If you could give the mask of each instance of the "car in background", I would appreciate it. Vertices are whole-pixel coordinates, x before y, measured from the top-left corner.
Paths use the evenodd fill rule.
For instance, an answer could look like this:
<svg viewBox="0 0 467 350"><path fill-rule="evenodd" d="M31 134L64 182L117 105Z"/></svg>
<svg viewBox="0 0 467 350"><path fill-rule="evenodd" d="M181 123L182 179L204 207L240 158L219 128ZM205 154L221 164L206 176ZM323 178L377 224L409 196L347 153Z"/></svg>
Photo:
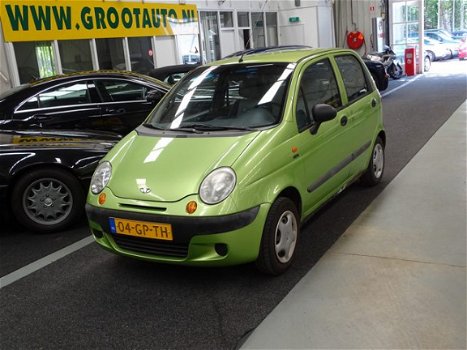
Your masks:
<svg viewBox="0 0 467 350"><path fill-rule="evenodd" d="M461 30L453 31L452 34L453 39L460 40L467 38L467 29L463 29Z"/></svg>
<svg viewBox="0 0 467 350"><path fill-rule="evenodd" d="M458 56L459 60L463 60L467 58L467 38L463 38L459 46L459 51Z"/></svg>
<svg viewBox="0 0 467 350"><path fill-rule="evenodd" d="M147 116L154 106L170 89L169 85L153 78L138 73L115 71L99 71L95 72L80 72L47 78L34 81L9 90L0 95L0 130L31 130L35 129L98 130L110 131L123 136L139 125Z"/></svg>
<svg viewBox="0 0 467 350"><path fill-rule="evenodd" d="M69 227L79 219L83 217L85 199L91 176L99 161L112 147L121 138L112 133L100 131L90 132L61 130L57 131L31 130L16 131L10 130L0 130L0 201L1 213L6 217L11 212L16 218L18 223L32 231L45 233L63 230Z"/></svg>
<svg viewBox="0 0 467 350"><path fill-rule="evenodd" d="M300 243L300 225L323 205L355 181L371 186L380 183L384 170L384 151L386 138L383 125L381 96L364 63L355 51L346 49L301 49L236 56L200 67L184 77L155 108L145 122L116 145L100 162L91 181L86 207L90 229L97 243L103 248L119 255L155 262L199 266L223 266L254 262L260 271L274 275L282 274L289 268Z"/></svg>
<svg viewBox="0 0 467 350"><path fill-rule="evenodd" d="M170 85L174 85L176 83L187 73L200 66L199 64L181 64L179 65L173 65L156 68L151 70L148 75L152 77L162 81Z"/></svg>
<svg viewBox="0 0 467 350"><path fill-rule="evenodd" d="M387 89L389 82L389 73L388 75L384 66L381 62L375 61L371 61L373 60L363 57L362 56L363 61L367 67L371 75L374 80L379 91L383 91Z"/></svg>
<svg viewBox="0 0 467 350"><path fill-rule="evenodd" d="M450 51L450 58L456 57L458 54L458 50L459 40L454 39L452 35L452 34L445 30L439 29L429 29L424 31L426 37L436 40L441 43L445 45Z"/></svg>
<svg viewBox="0 0 467 350"><path fill-rule="evenodd" d="M425 52L424 59L428 55L431 62L441 60L447 59L451 57L451 51L446 45L436 40L432 39L428 37L424 37L424 48ZM415 37L416 38L409 38L407 41L407 45L410 47L415 47L418 52L418 44L419 40Z"/></svg>

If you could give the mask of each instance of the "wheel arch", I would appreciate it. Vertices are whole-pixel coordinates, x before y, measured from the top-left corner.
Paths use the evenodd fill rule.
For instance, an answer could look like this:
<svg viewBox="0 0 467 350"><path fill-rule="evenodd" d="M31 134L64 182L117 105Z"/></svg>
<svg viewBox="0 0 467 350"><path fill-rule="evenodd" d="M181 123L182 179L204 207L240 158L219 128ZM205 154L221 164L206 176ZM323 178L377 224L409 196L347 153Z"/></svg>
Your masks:
<svg viewBox="0 0 467 350"><path fill-rule="evenodd" d="M11 179L8 188L7 194L8 200L11 200L11 196L14 188L21 177L22 178L25 174L35 171L42 170L58 170L66 172L71 175L75 177L82 185L83 191L86 190L84 185L83 180L79 175L70 168L62 164L56 163L44 164L39 163L35 164L30 164L26 166L19 169L12 174L11 175Z"/></svg>
<svg viewBox="0 0 467 350"><path fill-rule="evenodd" d="M295 187L291 186L284 188L278 195L276 199L280 197L284 197L290 199L295 205L300 215L302 214L302 201L300 193Z"/></svg>

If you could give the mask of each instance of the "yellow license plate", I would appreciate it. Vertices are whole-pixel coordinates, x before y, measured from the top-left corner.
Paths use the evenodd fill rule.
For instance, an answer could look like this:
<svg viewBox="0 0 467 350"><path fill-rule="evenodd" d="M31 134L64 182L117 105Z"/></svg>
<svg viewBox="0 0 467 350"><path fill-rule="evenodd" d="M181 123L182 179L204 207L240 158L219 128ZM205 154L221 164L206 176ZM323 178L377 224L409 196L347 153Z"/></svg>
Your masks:
<svg viewBox="0 0 467 350"><path fill-rule="evenodd" d="M131 220L110 217L109 222L110 229L112 233L127 235L136 237L145 238L165 240L173 241L172 228L170 224L151 222Z"/></svg>

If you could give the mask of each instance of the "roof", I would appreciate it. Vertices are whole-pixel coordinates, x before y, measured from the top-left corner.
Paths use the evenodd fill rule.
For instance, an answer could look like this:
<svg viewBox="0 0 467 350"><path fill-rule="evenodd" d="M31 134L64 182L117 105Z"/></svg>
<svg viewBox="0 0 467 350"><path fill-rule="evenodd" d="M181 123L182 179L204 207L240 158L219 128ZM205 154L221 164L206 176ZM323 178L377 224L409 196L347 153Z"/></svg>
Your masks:
<svg viewBox="0 0 467 350"><path fill-rule="evenodd" d="M341 52L354 52L353 50L345 49L302 48L298 49L293 49L275 50L249 53L248 50L243 56L239 55L234 57L231 57L210 63L209 65L215 65L237 63L247 63L272 62L276 63L280 62L289 63L297 63L306 57L317 56L328 53Z"/></svg>
<svg viewBox="0 0 467 350"><path fill-rule="evenodd" d="M47 83L54 81L67 80L78 77L88 78L103 77L123 77L146 81L160 86L167 89L171 89L171 86L163 82L152 77L134 72L127 71L107 70L102 70L98 71L80 71L66 74L58 75L53 76L32 81L28 83L31 86L35 86Z"/></svg>

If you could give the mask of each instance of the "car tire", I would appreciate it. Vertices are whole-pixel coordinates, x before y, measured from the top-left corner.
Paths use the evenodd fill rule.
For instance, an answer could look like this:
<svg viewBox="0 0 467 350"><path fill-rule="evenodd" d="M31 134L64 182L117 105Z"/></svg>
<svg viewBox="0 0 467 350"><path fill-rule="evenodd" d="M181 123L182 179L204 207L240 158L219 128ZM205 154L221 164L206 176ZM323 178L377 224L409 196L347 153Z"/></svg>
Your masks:
<svg viewBox="0 0 467 350"><path fill-rule="evenodd" d="M19 178L14 187L12 192L11 203L14 215L20 224L33 231L43 233L53 232L64 229L74 223L80 217L83 212L85 199L84 189L78 179L71 174L61 169L39 169L30 172Z"/></svg>
<svg viewBox="0 0 467 350"><path fill-rule="evenodd" d="M429 56L427 56L429 55L425 56L424 61L424 72L428 72L431 68L431 60Z"/></svg>
<svg viewBox="0 0 467 350"><path fill-rule="evenodd" d="M264 273L271 275L279 275L286 271L292 263L299 236L300 226L300 217L296 206L293 201L285 197L279 197L272 205L267 216L263 231L259 254L256 263L257 268Z"/></svg>
<svg viewBox="0 0 467 350"><path fill-rule="evenodd" d="M384 173L385 159L384 148L384 144L381 138L378 136L373 147L373 148L368 166L361 178L363 184L367 186L373 186L381 182Z"/></svg>

